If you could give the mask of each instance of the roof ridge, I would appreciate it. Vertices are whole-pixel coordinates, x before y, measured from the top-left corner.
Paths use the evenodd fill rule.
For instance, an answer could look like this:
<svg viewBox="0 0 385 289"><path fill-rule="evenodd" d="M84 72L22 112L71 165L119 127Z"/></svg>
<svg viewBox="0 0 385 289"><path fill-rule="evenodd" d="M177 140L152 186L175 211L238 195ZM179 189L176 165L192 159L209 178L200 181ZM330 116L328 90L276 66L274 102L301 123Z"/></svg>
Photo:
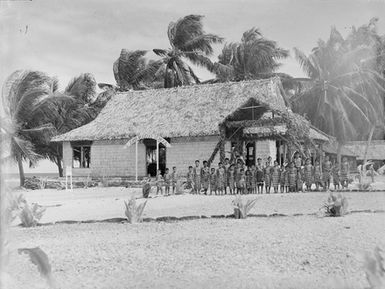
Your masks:
<svg viewBox="0 0 385 289"><path fill-rule="evenodd" d="M198 88L212 87L228 85L235 85L245 83L256 83L265 84L272 83L270 82L276 83L276 81L280 79L277 75L273 77L264 79L256 79L237 81L230 81L214 83L210 83L200 84L198 83L190 85L184 85L175 87L167 88L161 87L163 88L152 88L140 90L133 90L118 92L114 95L125 95L128 93L146 93L150 91L155 91L174 90L179 91L177 90L182 90L199 87Z"/></svg>

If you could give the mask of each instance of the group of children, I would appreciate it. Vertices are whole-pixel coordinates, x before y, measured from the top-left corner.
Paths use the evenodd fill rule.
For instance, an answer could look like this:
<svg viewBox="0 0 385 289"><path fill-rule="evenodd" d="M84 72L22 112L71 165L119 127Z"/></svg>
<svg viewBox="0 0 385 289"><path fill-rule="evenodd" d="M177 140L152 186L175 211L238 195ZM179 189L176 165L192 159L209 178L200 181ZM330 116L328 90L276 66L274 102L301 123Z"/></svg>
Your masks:
<svg viewBox="0 0 385 289"><path fill-rule="evenodd" d="M199 160L195 160L195 167L189 165L187 176L186 189L191 189L192 194L200 194L200 193L217 195L230 194L258 194L274 192L274 193L295 192L303 191L304 187L306 191L310 191L314 183L317 191L321 188L329 191L332 180L335 189L340 189L340 185L344 188L348 187L349 167L349 163L344 157L340 168L331 162L327 156L322 164L317 160L312 165L310 157L303 161L299 153L296 153L290 162L280 165L277 160L273 162L270 156L263 165L261 157L257 159L257 163L247 167L242 158L238 158L231 162L227 157L223 163L219 162L217 168L211 167L207 161L203 161L202 167ZM163 177L159 169L157 176L157 194L162 192L162 186L164 183L166 195L170 194L170 187L174 193L178 177L175 166L171 174L167 168Z"/></svg>

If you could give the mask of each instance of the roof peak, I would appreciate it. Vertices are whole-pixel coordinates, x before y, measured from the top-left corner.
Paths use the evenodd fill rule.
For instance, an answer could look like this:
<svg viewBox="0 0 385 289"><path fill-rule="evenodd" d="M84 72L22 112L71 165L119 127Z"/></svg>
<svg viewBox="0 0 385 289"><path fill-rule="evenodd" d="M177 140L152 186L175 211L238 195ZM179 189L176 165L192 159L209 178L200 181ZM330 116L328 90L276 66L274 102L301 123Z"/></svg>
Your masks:
<svg viewBox="0 0 385 289"><path fill-rule="evenodd" d="M124 95L128 93L147 93L150 91L163 91L167 90L172 91L184 90L194 88L202 88L222 86L229 85L246 84L257 83L261 85L266 84L272 83L274 84L281 80L280 79L277 75L273 77L264 79L256 79L237 81L231 81L212 83L207 83L203 84L201 83L197 83L190 85L184 85L175 87L167 88L154 88L139 90L132 90L120 92L117 92L116 95Z"/></svg>

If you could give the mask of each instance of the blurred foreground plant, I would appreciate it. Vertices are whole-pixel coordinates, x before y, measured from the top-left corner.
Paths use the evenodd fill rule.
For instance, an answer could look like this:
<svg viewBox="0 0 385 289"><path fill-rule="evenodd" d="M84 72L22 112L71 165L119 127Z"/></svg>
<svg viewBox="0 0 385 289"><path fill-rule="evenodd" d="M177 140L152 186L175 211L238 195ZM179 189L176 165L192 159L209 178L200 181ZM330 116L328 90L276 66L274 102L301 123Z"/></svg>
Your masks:
<svg viewBox="0 0 385 289"><path fill-rule="evenodd" d="M385 288L385 268L384 255L383 257L384 252L378 247L376 247L373 253L368 253L365 255L364 266L366 272L366 276L371 289L381 289Z"/></svg>
<svg viewBox="0 0 385 289"><path fill-rule="evenodd" d="M129 223L134 223L143 221L142 220L142 215L147 202L147 201L144 202L138 205L136 204L136 200L133 196L128 202L124 201L126 210L125 209L125 214Z"/></svg>
<svg viewBox="0 0 385 289"><path fill-rule="evenodd" d="M240 197L242 196L237 196L236 199L233 200L232 203L234 207L234 217L237 219L246 219L249 212L254 206L256 203L257 199L249 200L245 200Z"/></svg>
<svg viewBox="0 0 385 289"><path fill-rule="evenodd" d="M50 288L54 288L54 282L53 280L51 266L48 257L44 251L38 247L34 247L36 248L22 248L18 249L18 253L21 254L23 253L28 254L30 261L35 265L36 265L39 272L42 277L46 279Z"/></svg>

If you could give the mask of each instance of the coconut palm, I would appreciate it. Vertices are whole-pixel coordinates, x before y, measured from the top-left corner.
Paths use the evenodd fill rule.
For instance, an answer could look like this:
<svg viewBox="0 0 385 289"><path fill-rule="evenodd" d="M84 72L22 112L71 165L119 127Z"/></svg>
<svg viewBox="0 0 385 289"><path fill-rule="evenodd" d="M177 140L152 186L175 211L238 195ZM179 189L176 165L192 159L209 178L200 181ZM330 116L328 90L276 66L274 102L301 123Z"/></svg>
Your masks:
<svg viewBox="0 0 385 289"><path fill-rule="evenodd" d="M363 45L369 46L372 48L371 53L368 58L361 60L361 62L364 66L376 71L376 72L385 77L385 35L381 36L378 33L377 27L377 23L379 19L375 17L370 20L368 24L361 26L357 28L353 26L352 30L347 39L347 42L350 48L355 49ZM364 164L367 160L367 154L372 138L377 139L384 139L384 127L379 123L374 123L370 129L366 147L364 155ZM383 99L385 99L385 94L383 94ZM385 100L384 102L384 111L385 109Z"/></svg>
<svg viewBox="0 0 385 289"><path fill-rule="evenodd" d="M154 61L152 60L148 61L144 56L148 51L142 50L130 51L126 49L122 49L119 58L114 62L113 67L114 76L117 84L117 90L122 91L126 91L132 89L137 90L144 89L151 85L156 78L155 74L158 70L162 63L161 61Z"/></svg>
<svg viewBox="0 0 385 289"><path fill-rule="evenodd" d="M50 134L56 135L65 133L80 126L84 125L93 120L97 115L101 108L95 100L96 82L92 74L86 73L72 79L63 92L56 91L52 93L48 97L41 101L40 105L32 109L31 113L33 122L40 125L48 123L52 129ZM50 160L56 164L58 168L59 176L63 176L62 157L63 155L61 143L52 142L39 138L33 138L32 140L35 145L35 152L42 157Z"/></svg>
<svg viewBox="0 0 385 289"><path fill-rule="evenodd" d="M164 88L173 87L201 82L198 77L194 72L192 68L186 61L187 60L193 64L206 68L213 72L213 64L209 58L213 53L212 45L223 41L223 38L213 34L209 34L204 31L202 21L203 16L197 15L189 15L169 24L167 33L171 48L165 49L153 49L154 53L162 57L162 65L159 69L164 76Z"/></svg>
<svg viewBox="0 0 385 289"><path fill-rule="evenodd" d="M215 69L217 78L223 81L229 80L234 81L253 79L257 79L271 77L273 74L281 65L278 61L287 57L289 54L288 50L280 48L276 42L268 39L264 38L260 30L254 27L244 33L240 42L230 43L226 43L218 57L219 61L215 65Z"/></svg>
<svg viewBox="0 0 385 289"><path fill-rule="evenodd" d="M356 48L350 48L346 41L336 29L332 28L328 41L319 40L317 45L308 57L296 47L294 50L296 58L309 78L311 85L308 89L292 98L293 107L295 111L308 117L312 123L322 130L336 137L339 143L339 151L343 143L347 140L353 140L363 136L379 119L383 120L383 104L382 95L384 80L376 71L362 65L362 59L366 59L371 52L371 48L367 46L360 46Z"/></svg>
<svg viewBox="0 0 385 289"><path fill-rule="evenodd" d="M57 81L49 77L44 73L35 71L16 71L8 77L3 87L2 94L2 98L5 115L1 120L1 125L2 139L8 141L9 147L5 147L9 152L9 156L17 162L19 170L20 184L23 187L25 179L23 165L23 161L27 160L34 164L39 159L39 155L35 151L35 147L32 140L38 138L44 140L49 140L52 135L52 126L49 124L39 124L32 121L32 114L33 108L40 106L43 100L48 97L53 92L57 90Z"/></svg>

